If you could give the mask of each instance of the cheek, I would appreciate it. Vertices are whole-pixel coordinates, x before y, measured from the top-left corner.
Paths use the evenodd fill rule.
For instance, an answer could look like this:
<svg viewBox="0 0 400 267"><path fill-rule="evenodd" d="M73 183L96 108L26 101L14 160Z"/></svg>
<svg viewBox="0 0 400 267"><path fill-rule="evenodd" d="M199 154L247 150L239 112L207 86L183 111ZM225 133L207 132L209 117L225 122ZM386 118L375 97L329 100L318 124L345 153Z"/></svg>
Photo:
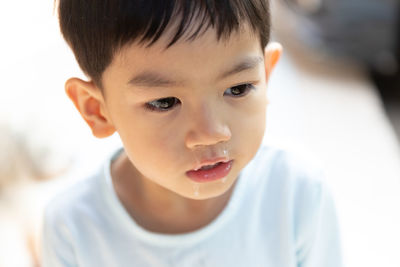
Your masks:
<svg viewBox="0 0 400 267"><path fill-rule="evenodd" d="M163 170L163 173L167 174L176 171L176 167L185 163L184 153L182 151L182 142L178 132L179 128L175 127L170 123L164 123L165 120L155 118L145 117L145 119L137 118L133 121L130 127L119 130L122 141L132 162L143 174L156 177L160 175L159 170Z"/></svg>
<svg viewBox="0 0 400 267"><path fill-rule="evenodd" d="M251 127L251 128L264 125L265 124L266 110L267 101L264 87L259 87L254 93L250 95L248 99L238 106L237 112L236 116L242 117L242 122Z"/></svg>
<svg viewBox="0 0 400 267"><path fill-rule="evenodd" d="M266 118L265 111L265 107L259 107L257 108L252 108L252 112L246 114L246 116L242 116L241 122L238 126L237 124L236 126L241 133L241 136L243 136L247 139L251 139L255 141L263 137L264 132L265 128L265 122Z"/></svg>
<svg viewBox="0 0 400 267"><path fill-rule="evenodd" d="M143 123L137 126L130 130L131 133L127 135L124 139L126 139L126 143L129 144L129 148L140 153L149 157L154 158L154 160L160 160L160 158L167 158L168 153L170 155L175 145L176 141L176 136L168 131L153 126L148 123Z"/></svg>
<svg viewBox="0 0 400 267"><path fill-rule="evenodd" d="M172 144L171 137L169 137L159 133L151 131L140 131L140 133L122 137L126 153L127 153L132 163L139 172L146 177L157 180L157 177L169 177L170 174L176 172L176 158L174 149L171 148Z"/></svg>
<svg viewBox="0 0 400 267"><path fill-rule="evenodd" d="M252 149L257 149L261 142L264 135L266 119L266 107L267 103L265 93L261 92L253 95L249 98L232 118L234 118L233 124L239 140L235 140L241 143L241 146L251 146Z"/></svg>

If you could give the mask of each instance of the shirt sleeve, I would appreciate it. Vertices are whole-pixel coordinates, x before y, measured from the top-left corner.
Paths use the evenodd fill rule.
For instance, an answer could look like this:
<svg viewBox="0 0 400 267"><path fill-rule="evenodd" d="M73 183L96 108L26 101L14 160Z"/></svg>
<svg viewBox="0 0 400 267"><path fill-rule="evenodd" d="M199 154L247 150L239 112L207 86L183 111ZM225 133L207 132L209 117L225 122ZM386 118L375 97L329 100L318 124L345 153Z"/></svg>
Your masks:
<svg viewBox="0 0 400 267"><path fill-rule="evenodd" d="M68 229L63 222L52 213L50 208L50 210L46 210L43 227L42 236L42 267L73 267L77 266L74 253L72 248L70 235Z"/></svg>
<svg viewBox="0 0 400 267"><path fill-rule="evenodd" d="M299 267L343 267L340 239L340 234L334 201L330 191L324 182L318 185L319 190L311 205L309 205L313 208L306 221L304 235L301 239L303 241L298 243L297 255Z"/></svg>

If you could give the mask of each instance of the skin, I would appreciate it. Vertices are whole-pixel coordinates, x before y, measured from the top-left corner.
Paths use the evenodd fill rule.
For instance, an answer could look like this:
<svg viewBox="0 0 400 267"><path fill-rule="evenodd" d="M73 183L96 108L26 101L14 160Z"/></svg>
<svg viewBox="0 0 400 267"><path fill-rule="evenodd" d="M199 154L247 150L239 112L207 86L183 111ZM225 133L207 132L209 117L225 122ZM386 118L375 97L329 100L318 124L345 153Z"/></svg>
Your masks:
<svg viewBox="0 0 400 267"><path fill-rule="evenodd" d="M183 39L165 50L170 34L166 33L153 46L147 47L134 43L120 50L102 75L103 92L91 81L72 78L66 82L66 92L90 127L95 136L101 138L109 136L115 132L119 134L124 146L124 152L112 165L111 169L113 185L122 204L139 225L151 231L166 233L181 233L195 230L208 224L222 211L229 199L240 172L255 155L262 141L265 128L267 99L266 95L267 81L270 74L281 54L281 46L273 42L262 52L258 36L244 26L240 31L233 33L228 40L217 40L214 29L210 29L193 41L189 42ZM225 182L217 181L202 183L196 183L187 177L186 172L195 168L198 159L210 157L210 151L220 151L222 146L228 150L228 158L234 162ZM163 112L146 109L149 102L168 97L179 99L178 104ZM262 59L251 68L220 78L222 74L249 56ZM155 73L170 81L157 85L143 79L129 82L144 71Z"/></svg>

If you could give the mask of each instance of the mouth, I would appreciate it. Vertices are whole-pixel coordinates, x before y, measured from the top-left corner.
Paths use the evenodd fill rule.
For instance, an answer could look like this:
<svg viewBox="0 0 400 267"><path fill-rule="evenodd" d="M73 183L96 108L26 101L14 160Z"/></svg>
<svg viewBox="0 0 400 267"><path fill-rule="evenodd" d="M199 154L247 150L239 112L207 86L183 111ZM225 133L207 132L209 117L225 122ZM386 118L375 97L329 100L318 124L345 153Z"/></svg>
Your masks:
<svg viewBox="0 0 400 267"><path fill-rule="evenodd" d="M186 175L192 180L196 182L203 182L201 183L213 181L226 177L229 173L231 169L233 164L233 160L222 159L224 160L218 160L208 161L204 162L192 170L186 172Z"/></svg>
<svg viewBox="0 0 400 267"><path fill-rule="evenodd" d="M195 171L202 170L209 170L214 168L219 165L223 163L224 162L218 162L216 163L211 165L207 165L200 167L202 168L195 169Z"/></svg>
<svg viewBox="0 0 400 267"><path fill-rule="evenodd" d="M207 159L203 160L198 164L195 166L193 170L196 171L202 169L204 170L211 169L216 166L220 164L225 163L229 161L229 159L225 157L219 157L217 158L211 159Z"/></svg>

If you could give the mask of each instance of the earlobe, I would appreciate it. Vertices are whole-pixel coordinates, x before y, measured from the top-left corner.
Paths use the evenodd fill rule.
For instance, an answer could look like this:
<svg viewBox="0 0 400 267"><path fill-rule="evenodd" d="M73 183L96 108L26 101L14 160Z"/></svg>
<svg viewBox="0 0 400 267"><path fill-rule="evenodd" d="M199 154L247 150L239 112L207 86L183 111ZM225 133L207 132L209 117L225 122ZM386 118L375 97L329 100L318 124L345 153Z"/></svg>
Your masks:
<svg viewBox="0 0 400 267"><path fill-rule="evenodd" d="M273 42L271 43L269 43L265 49L265 56L264 54L265 62L265 68L267 76L268 79L272 71L275 67L280 58L280 57L282 53L282 47L279 43Z"/></svg>
<svg viewBox="0 0 400 267"><path fill-rule="evenodd" d="M100 90L95 86L93 82L89 82L76 78L72 78L66 81L65 88L66 93L91 129L94 136L101 138L107 137L111 135L115 132L115 128L111 122L110 118L108 118L104 111L105 107L103 98Z"/></svg>

